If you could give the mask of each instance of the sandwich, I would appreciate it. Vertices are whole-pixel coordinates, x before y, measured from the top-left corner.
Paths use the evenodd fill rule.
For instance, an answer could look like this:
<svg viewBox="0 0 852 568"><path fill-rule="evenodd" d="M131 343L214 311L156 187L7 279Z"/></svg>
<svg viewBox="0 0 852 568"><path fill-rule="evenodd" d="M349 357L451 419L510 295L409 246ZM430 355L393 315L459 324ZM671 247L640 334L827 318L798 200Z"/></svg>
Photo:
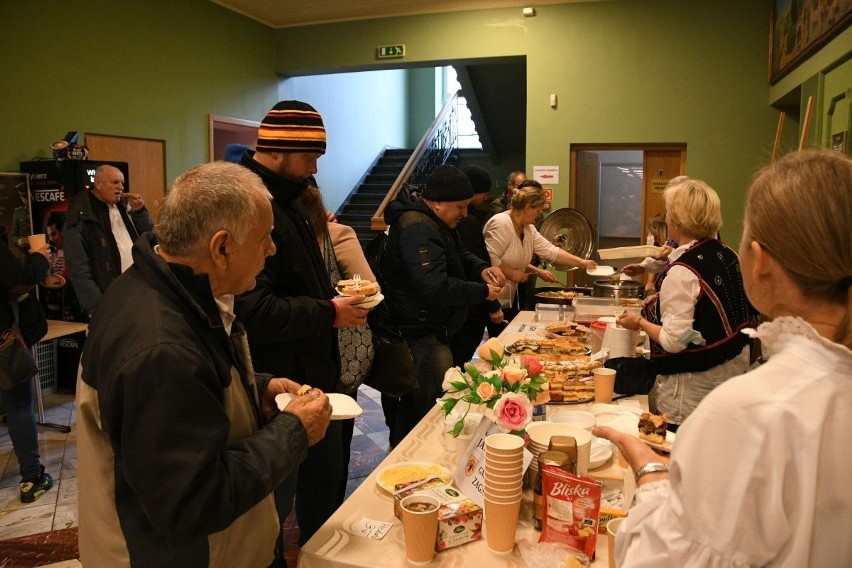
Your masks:
<svg viewBox="0 0 852 568"><path fill-rule="evenodd" d="M347 279L339 281L336 287L338 292L342 295L347 296L361 295L368 296L374 296L380 292L380 287L378 283L373 281L361 279L362 280Z"/></svg>

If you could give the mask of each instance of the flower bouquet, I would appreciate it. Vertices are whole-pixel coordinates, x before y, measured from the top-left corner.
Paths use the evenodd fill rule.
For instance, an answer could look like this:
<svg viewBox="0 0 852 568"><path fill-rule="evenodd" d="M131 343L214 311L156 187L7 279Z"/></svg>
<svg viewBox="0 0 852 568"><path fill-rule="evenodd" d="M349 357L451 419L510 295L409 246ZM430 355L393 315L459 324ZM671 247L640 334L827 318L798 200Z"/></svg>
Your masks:
<svg viewBox="0 0 852 568"><path fill-rule="evenodd" d="M474 409L490 419L504 432L521 434L532 419L533 405L545 403L548 399L547 386L548 379L542 374L542 366L536 357L525 355L507 356L501 342L492 337L477 350L481 360L475 364L467 363L463 369L452 367L446 372L442 388L446 393L440 401L444 414L449 415L461 403L467 403L467 408L449 433L457 437L464 427L465 418L470 410Z"/></svg>

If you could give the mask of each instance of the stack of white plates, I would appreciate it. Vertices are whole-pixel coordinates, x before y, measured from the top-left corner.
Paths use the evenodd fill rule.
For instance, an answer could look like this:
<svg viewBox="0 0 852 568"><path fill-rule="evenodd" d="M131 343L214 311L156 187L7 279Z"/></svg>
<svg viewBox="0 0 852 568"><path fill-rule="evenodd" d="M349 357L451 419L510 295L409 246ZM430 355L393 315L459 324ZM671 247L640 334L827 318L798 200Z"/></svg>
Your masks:
<svg viewBox="0 0 852 568"><path fill-rule="evenodd" d="M595 423L595 416L591 412L583 411L558 411L550 415L550 421L556 423L571 424L582 428L590 432Z"/></svg>
<svg viewBox="0 0 852 568"><path fill-rule="evenodd" d="M565 424L546 421L534 423L527 427L527 433L529 437L529 443L527 449L533 454L534 458L530 465L530 469L535 475L538 471L538 455L548 450L551 436L573 436L577 442L578 454L577 473L586 476L590 467L590 449L592 437L588 431L581 427L571 424Z"/></svg>

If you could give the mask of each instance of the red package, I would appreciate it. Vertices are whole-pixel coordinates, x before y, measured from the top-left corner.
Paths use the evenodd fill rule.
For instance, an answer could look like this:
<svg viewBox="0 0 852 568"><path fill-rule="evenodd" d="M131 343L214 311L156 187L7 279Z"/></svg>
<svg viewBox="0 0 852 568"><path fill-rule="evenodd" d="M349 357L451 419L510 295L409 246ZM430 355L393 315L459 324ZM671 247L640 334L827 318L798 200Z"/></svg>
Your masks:
<svg viewBox="0 0 852 568"><path fill-rule="evenodd" d="M542 470L542 532L539 542L557 542L566 544L582 552L590 559L594 558L598 529L602 486L601 482L589 477L574 475L552 465L545 465Z"/></svg>

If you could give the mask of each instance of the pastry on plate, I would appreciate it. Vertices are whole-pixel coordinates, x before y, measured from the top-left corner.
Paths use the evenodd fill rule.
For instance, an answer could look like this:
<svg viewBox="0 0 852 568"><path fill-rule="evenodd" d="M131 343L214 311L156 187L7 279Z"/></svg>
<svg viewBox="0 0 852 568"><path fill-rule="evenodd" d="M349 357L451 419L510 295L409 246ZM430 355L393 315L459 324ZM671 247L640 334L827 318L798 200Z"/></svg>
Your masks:
<svg viewBox="0 0 852 568"><path fill-rule="evenodd" d="M380 287L378 283L373 281L361 279L362 280L347 279L339 281L336 286L337 290L341 295L348 296L360 295L371 296L378 294L380 291Z"/></svg>
<svg viewBox="0 0 852 568"><path fill-rule="evenodd" d="M667 414L657 415L645 412L641 414L638 424L639 437L654 444L662 445L666 443L667 425Z"/></svg>

